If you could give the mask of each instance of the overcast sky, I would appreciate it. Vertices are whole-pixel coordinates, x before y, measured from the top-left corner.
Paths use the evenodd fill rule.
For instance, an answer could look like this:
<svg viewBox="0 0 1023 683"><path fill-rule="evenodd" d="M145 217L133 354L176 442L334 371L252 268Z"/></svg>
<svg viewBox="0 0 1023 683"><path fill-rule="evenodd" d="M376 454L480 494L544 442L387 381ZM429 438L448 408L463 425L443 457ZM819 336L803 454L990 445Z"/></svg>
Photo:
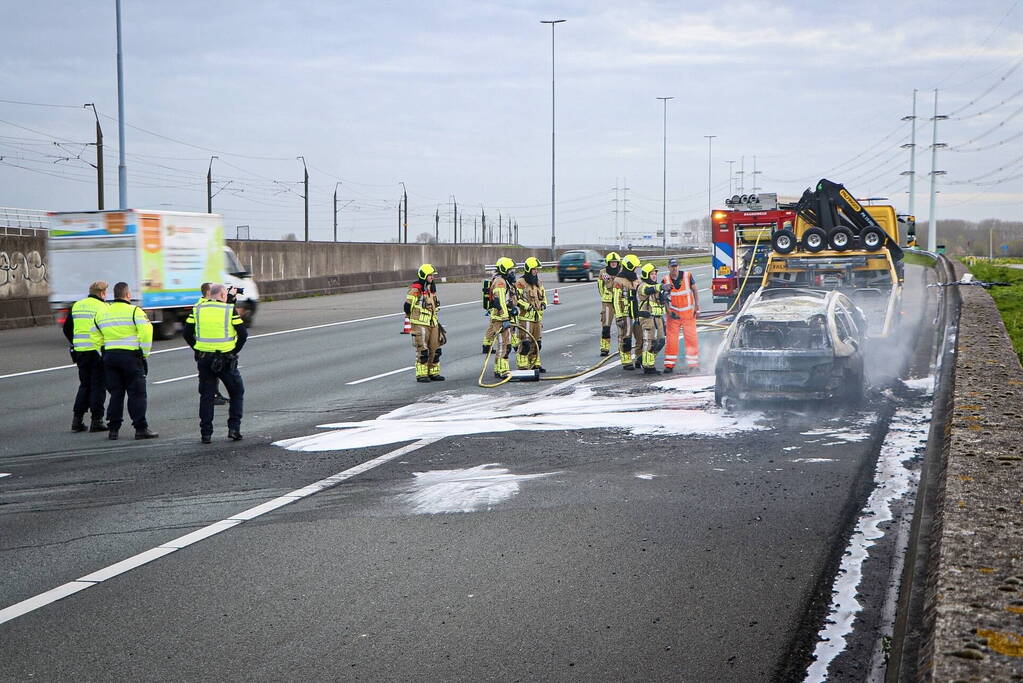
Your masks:
<svg viewBox="0 0 1023 683"><path fill-rule="evenodd" d="M492 2L472 1L416 2L123 0L126 106L127 130L128 202L131 207L205 211L206 171L213 153L214 207L230 226L249 224L253 238L302 232L302 154L309 165L312 238L332 239L332 193L340 180L340 239L389 240L396 234L401 180L409 190L410 236L432 231L439 207L441 239L450 240L451 195L464 213L463 234L471 240L473 215L518 220L524 244L550 242L551 30L540 19L566 18L556 29L557 105L557 227L559 243L607 238L614 232L616 183L632 231L656 229L661 224L663 106L657 96L674 96L667 106L667 209L669 224L707 215L708 135L713 135L712 196L717 205L729 192L729 164L745 169L745 189L756 186L793 196L822 176L845 183L856 196L888 196L907 211L908 124L913 88L918 90L916 215L926 221L933 88L940 88L939 113L954 115L939 125L938 140L953 147L940 152L939 218L1020 218L1023 201L1023 12L1019 0L960 2L796 2ZM95 101L104 129L107 207L117 207L117 118L114 2L7 2L0 34L0 100L62 105L47 107L0 102L0 206L69 210L96 208L94 118L81 104Z"/></svg>

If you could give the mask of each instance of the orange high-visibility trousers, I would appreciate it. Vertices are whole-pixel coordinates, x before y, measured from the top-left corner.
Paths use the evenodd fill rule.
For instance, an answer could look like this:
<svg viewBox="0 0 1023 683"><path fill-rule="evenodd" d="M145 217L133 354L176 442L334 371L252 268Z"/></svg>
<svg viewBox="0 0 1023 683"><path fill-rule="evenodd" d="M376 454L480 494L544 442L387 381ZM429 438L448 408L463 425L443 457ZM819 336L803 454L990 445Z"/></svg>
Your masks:
<svg viewBox="0 0 1023 683"><path fill-rule="evenodd" d="M699 352L696 322L696 317L692 311L682 312L676 320L670 310L666 318L666 342L664 354L664 368L674 368L678 361L679 345L679 338L684 334L685 365L690 368L697 368L699 364Z"/></svg>

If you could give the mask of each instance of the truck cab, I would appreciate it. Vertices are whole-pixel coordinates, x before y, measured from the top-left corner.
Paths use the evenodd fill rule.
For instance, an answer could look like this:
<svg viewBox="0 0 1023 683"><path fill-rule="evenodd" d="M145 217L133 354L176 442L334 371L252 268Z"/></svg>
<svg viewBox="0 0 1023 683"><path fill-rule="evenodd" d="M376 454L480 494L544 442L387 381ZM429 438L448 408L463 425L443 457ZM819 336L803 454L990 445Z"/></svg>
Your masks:
<svg viewBox="0 0 1023 683"><path fill-rule="evenodd" d="M712 211L713 275L711 290L714 302L732 304L738 301L739 305L759 287L771 249L772 233L784 229L792 230L797 215L792 209L778 209L775 195L760 195L751 203L747 195L746 202L739 195L725 201L732 209Z"/></svg>

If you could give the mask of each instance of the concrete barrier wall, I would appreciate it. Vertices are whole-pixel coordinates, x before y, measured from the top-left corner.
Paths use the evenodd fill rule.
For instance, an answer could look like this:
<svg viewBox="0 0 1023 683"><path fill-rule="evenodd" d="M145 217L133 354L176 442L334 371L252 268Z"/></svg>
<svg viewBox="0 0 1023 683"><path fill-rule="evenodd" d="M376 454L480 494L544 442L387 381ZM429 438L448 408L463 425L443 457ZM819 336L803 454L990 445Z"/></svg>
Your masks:
<svg viewBox="0 0 1023 683"><path fill-rule="evenodd" d="M6 329L53 323L49 308L48 299L46 230L0 227L0 329Z"/></svg>
<svg viewBox="0 0 1023 683"><path fill-rule="evenodd" d="M451 279L484 278L486 264L493 264L499 257L508 256L520 262L532 255L544 261L550 258L549 249L475 245L311 242L243 240L227 240L243 265L250 268L264 298L280 299L308 295L340 293L402 286L414 279L421 263L432 263L443 277Z"/></svg>

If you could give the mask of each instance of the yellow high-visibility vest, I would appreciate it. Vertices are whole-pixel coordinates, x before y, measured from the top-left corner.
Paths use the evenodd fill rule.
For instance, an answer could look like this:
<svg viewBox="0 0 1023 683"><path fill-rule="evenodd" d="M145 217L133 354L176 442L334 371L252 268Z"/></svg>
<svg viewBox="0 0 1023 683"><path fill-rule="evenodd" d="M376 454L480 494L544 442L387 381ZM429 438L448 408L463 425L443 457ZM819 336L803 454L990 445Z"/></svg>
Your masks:
<svg viewBox="0 0 1023 683"><path fill-rule="evenodd" d="M126 301L115 300L97 314L96 323L103 337L103 350L141 350L144 357L148 357L151 351L153 334L152 325L142 309Z"/></svg>
<svg viewBox="0 0 1023 683"><path fill-rule="evenodd" d="M73 350L77 352L98 351L103 345L104 338L96 323L96 318L99 312L107 308L107 303L95 297L90 296L73 303L69 313L73 321L73 336L72 340Z"/></svg>
<svg viewBox="0 0 1023 683"><path fill-rule="evenodd" d="M196 341L194 349L201 352L229 352L234 350L237 340L237 332L234 326L243 322L234 312L234 306L228 303L214 300L206 300L196 305L193 314L185 321L195 323L195 337Z"/></svg>

